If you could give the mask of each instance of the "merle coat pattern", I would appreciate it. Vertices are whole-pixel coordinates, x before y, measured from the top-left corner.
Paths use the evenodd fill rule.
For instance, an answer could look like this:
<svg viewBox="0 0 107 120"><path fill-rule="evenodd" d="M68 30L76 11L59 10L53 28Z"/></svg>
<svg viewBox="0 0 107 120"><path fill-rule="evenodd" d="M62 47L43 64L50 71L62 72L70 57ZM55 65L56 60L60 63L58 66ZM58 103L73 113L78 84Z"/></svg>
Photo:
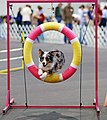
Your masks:
<svg viewBox="0 0 107 120"><path fill-rule="evenodd" d="M58 71L58 69L61 69L65 62L65 58L63 52L57 49L56 50L46 51L42 51L40 48L38 52L39 56L39 69L38 74L41 76L39 77L43 79L48 75L54 73Z"/></svg>

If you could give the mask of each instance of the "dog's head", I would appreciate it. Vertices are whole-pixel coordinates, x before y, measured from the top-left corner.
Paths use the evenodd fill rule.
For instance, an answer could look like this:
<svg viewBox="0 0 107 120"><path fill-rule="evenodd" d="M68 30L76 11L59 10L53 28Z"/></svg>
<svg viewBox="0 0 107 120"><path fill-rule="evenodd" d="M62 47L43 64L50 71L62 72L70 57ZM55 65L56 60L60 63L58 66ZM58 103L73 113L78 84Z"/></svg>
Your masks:
<svg viewBox="0 0 107 120"><path fill-rule="evenodd" d="M53 52L49 51L44 51L40 49L38 50L39 60L39 64L41 64L41 68L45 70L49 70L52 69L52 68L54 64L54 56Z"/></svg>

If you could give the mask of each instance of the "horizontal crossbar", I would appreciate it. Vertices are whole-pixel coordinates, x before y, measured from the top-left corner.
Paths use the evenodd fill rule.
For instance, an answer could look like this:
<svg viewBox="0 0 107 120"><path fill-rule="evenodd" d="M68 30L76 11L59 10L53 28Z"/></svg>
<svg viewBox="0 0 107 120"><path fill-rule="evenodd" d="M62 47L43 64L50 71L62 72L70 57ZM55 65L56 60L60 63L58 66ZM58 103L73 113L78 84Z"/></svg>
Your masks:
<svg viewBox="0 0 107 120"><path fill-rule="evenodd" d="M10 109L80 109L81 108L86 109L84 108L91 109L96 109L97 113L100 113L99 107L95 105L97 104L95 103L92 105L80 105L82 106L78 105L27 105L29 106L23 105L13 105L14 101L14 98L12 98L9 105L8 103L7 105L3 110L3 114L7 114L5 113ZM95 100L94 102L96 102Z"/></svg>
<svg viewBox="0 0 107 120"><path fill-rule="evenodd" d="M22 59L24 57L22 56L18 57L10 58L10 60L15 60ZM0 62L7 61L7 59L1 59Z"/></svg>
<svg viewBox="0 0 107 120"><path fill-rule="evenodd" d="M24 68L22 65L21 67L11 68L10 69L11 73L13 71L23 70ZM7 74L7 69L3 69L5 70L0 70L0 74Z"/></svg>
<svg viewBox="0 0 107 120"><path fill-rule="evenodd" d="M16 49L10 49L10 52L23 50L23 48L18 48ZM0 53L4 53L8 51L6 50L1 50Z"/></svg>
<svg viewBox="0 0 107 120"><path fill-rule="evenodd" d="M87 106L89 105L81 105L83 106L77 105L71 105L73 106L69 105L71 106L59 105L46 105L34 106L36 105L24 106L23 105L21 106L22 105L16 106L12 105L11 108L18 108L19 109L24 108L22 109L27 108L34 109L32 108L43 109L52 109L50 108L56 109L54 108L59 109L63 108L65 109L69 108L67 109L72 108L96 108L95 105L90 106L92 105Z"/></svg>
<svg viewBox="0 0 107 120"><path fill-rule="evenodd" d="M83 0L85 1L81 0L6 0L10 3L33 3L40 2L38 3L43 2L43 3L56 2L77 2L75 3L83 2L81 3L86 2L96 2L98 0Z"/></svg>

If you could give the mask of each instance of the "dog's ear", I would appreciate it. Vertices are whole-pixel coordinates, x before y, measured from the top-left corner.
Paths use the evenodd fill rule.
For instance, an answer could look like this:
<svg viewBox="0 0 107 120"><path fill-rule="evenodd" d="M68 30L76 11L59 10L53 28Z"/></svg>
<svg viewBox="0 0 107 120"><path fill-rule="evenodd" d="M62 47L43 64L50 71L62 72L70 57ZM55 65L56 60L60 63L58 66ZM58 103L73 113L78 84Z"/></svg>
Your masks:
<svg viewBox="0 0 107 120"><path fill-rule="evenodd" d="M41 56L44 52L40 49L38 51L38 55Z"/></svg>

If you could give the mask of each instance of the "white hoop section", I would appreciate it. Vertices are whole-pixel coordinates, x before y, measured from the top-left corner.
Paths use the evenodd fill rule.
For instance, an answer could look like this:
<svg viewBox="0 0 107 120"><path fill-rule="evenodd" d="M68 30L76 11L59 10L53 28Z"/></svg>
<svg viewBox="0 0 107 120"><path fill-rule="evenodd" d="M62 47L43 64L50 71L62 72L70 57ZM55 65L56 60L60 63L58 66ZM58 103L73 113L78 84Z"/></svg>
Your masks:
<svg viewBox="0 0 107 120"><path fill-rule="evenodd" d="M30 33L25 42L24 49L24 60L26 65L29 70L34 76L40 80L41 80L39 75L38 73L38 69L34 63L32 57L32 48L34 41L41 33L45 31L52 30L58 31L64 34L71 42L73 50L73 57L72 61L70 65L64 72L59 74L55 73L50 75L46 75L48 76L42 81L52 83L60 82L66 80L70 77L75 73L77 69L80 64L81 60L81 46L78 39L74 33L69 28L62 24L54 22L48 22L43 24L42 24L38 26Z"/></svg>

